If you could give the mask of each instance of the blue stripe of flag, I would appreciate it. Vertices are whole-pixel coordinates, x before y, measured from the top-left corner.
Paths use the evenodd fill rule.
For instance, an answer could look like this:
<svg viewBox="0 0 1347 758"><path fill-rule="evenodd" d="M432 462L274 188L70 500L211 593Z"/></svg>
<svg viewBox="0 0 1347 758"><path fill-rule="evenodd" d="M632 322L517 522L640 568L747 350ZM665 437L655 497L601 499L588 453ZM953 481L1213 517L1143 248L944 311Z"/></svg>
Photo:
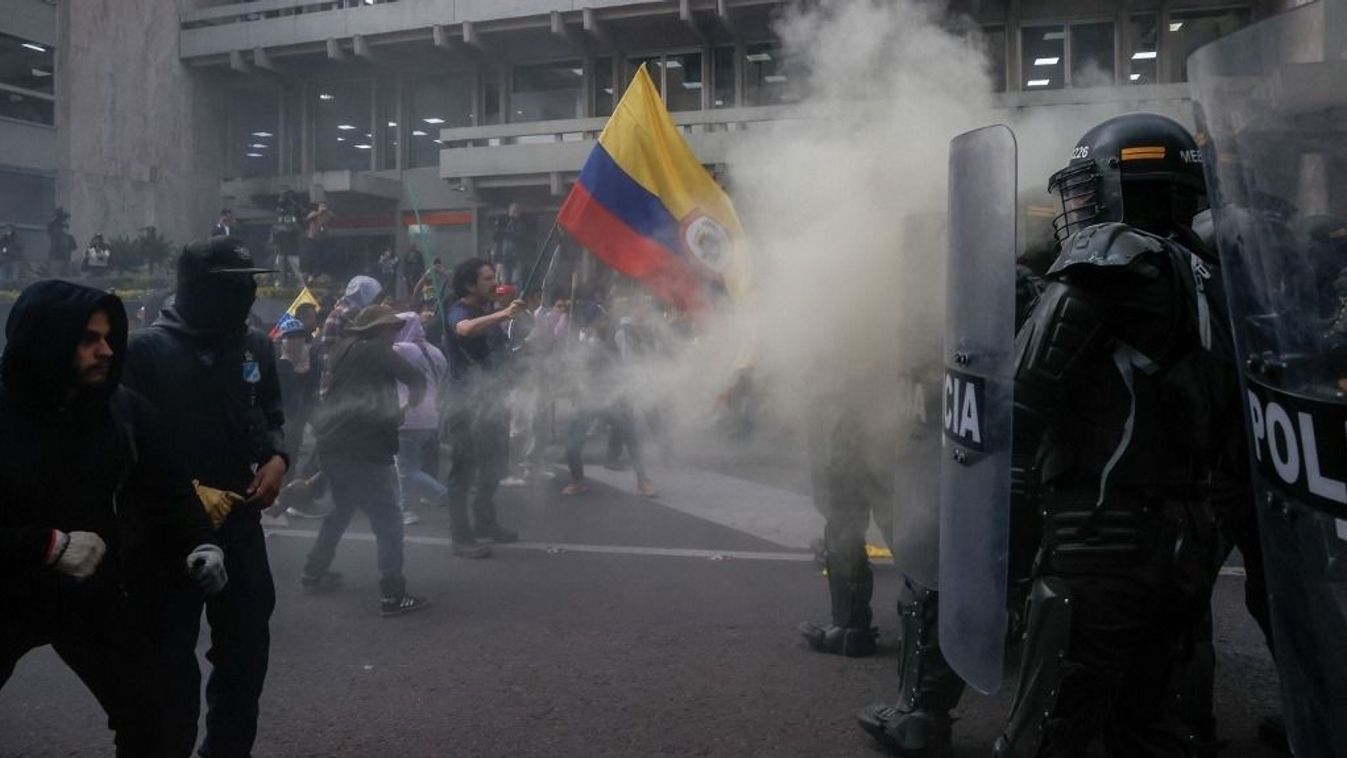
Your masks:
<svg viewBox="0 0 1347 758"><path fill-rule="evenodd" d="M681 249L678 239L680 225L660 200L628 175L616 162L601 144L596 144L579 174L579 181L596 201L638 234L652 239L674 254L678 254Z"/></svg>

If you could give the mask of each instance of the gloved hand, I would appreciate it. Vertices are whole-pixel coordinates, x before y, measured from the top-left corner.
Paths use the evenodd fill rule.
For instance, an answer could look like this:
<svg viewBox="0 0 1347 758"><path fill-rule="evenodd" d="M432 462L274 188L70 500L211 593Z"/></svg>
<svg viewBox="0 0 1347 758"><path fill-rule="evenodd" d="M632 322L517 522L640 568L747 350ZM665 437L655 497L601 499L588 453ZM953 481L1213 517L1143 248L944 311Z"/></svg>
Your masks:
<svg viewBox="0 0 1347 758"><path fill-rule="evenodd" d="M57 531L58 542L48 563L58 572L71 577L78 582L88 578L94 574L106 552L106 546L102 538L93 532L75 531L67 533Z"/></svg>
<svg viewBox="0 0 1347 758"><path fill-rule="evenodd" d="M223 522L236 505L244 501L244 497L236 493L205 486L200 484L198 480L193 480L193 485L197 496L202 503L204 509L214 528L218 529Z"/></svg>
<svg viewBox="0 0 1347 758"><path fill-rule="evenodd" d="M216 545L202 544L193 549L187 557L186 565L189 577L207 594L216 594L224 588L228 580L225 568L223 551Z"/></svg>

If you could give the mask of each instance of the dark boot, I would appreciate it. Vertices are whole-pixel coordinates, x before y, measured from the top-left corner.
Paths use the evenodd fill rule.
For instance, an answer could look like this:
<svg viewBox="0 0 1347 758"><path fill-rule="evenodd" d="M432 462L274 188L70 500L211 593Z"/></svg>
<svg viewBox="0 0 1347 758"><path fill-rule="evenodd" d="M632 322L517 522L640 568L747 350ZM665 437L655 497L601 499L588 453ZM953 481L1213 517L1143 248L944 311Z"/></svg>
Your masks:
<svg viewBox="0 0 1347 758"><path fill-rule="evenodd" d="M872 627L860 628L845 628L832 625L825 627L806 622L799 625L798 630L810 647L816 651L850 657L865 657L876 653L877 629Z"/></svg>
<svg viewBox="0 0 1347 758"><path fill-rule="evenodd" d="M864 708L858 716L858 724L878 742L896 755L913 758L940 755L949 748L952 734L952 719L947 711L921 709L904 712L893 706L882 704L873 704Z"/></svg>

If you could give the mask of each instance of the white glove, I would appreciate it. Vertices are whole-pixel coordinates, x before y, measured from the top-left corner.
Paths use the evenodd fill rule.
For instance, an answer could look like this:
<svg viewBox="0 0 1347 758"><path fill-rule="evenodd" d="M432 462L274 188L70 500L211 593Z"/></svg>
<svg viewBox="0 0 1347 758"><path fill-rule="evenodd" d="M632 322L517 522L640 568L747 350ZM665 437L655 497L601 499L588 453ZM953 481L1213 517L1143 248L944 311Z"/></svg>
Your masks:
<svg viewBox="0 0 1347 758"><path fill-rule="evenodd" d="M56 537L59 541L52 564L56 571L71 577L78 582L93 576L106 552L106 546L102 538L93 532L75 531L68 533L58 532Z"/></svg>
<svg viewBox="0 0 1347 758"><path fill-rule="evenodd" d="M207 544L202 544L193 549L187 558L187 572L190 578L207 594L216 594L224 588L228 581L224 563L223 551L218 546Z"/></svg>

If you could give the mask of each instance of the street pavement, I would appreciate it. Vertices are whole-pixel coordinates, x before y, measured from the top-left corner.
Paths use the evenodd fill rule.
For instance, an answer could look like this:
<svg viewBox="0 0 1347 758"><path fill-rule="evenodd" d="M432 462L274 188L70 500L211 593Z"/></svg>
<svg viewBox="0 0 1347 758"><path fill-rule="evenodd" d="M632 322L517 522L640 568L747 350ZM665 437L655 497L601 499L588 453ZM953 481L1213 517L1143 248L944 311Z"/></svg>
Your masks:
<svg viewBox="0 0 1347 758"><path fill-rule="evenodd" d="M815 655L798 641L794 629L798 621L827 619L827 585L804 546L822 527L794 476L794 489L699 466L655 466L651 473L662 495L653 501L634 494L634 475L593 466L594 491L578 497L561 497L562 476L528 486L503 488L498 499L503 523L521 532L522 543L497 549L491 560L471 561L449 556L445 511L428 505L418 510L424 521L406 530L409 591L427 596L433 605L421 613L389 619L378 616L374 544L362 516L357 516L333 567L347 576L344 590L318 597L300 593L297 578L318 522L283 518L267 524L277 592L270 669L255 756L866 756L883 755L855 725L855 712L868 702L895 697L897 574L878 565L875 600L882 652L867 660ZM95 702L48 648L28 654L0 695L0 756L110 756L111 740ZM1277 756L1255 739L1258 719L1276 708L1276 676L1257 629L1242 608L1242 580L1232 568L1216 587L1215 611L1218 657L1217 710L1229 757ZM1009 706L1009 694L968 694L959 708L954 756L987 756Z"/></svg>

